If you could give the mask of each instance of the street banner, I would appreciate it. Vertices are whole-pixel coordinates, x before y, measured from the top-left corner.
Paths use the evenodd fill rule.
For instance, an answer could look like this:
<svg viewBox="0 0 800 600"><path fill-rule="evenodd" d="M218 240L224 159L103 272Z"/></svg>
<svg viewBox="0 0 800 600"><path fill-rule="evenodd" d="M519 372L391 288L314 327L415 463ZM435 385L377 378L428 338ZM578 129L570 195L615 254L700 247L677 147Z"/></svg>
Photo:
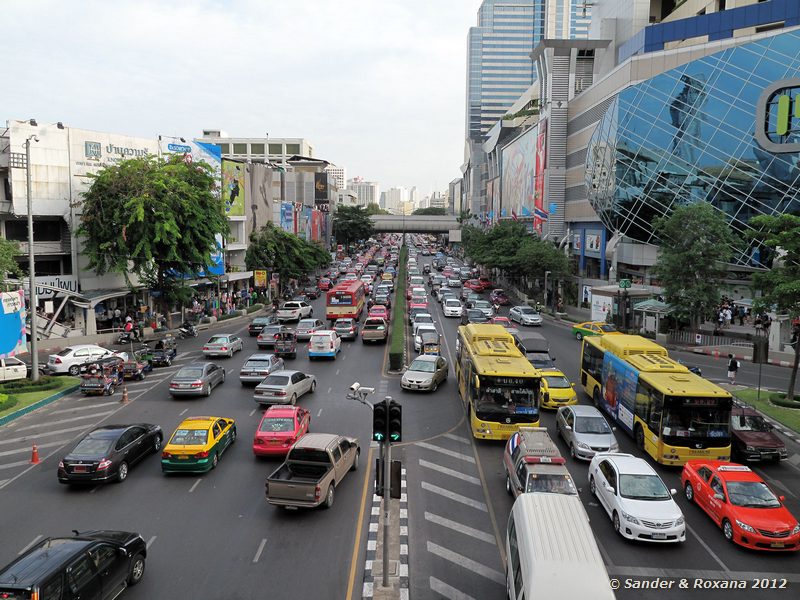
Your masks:
<svg viewBox="0 0 800 600"><path fill-rule="evenodd" d="M254 270L254 284L256 288L267 288L267 270Z"/></svg>
<svg viewBox="0 0 800 600"><path fill-rule="evenodd" d="M22 288L15 291L1 293L2 299L2 306L0 310L0 358L5 359L27 351L26 336L26 315L25 294Z"/></svg>
<svg viewBox="0 0 800 600"><path fill-rule="evenodd" d="M326 200L328 199L328 174L324 172L322 173L314 173L314 183L315 193L314 195L315 201Z"/></svg>
<svg viewBox="0 0 800 600"><path fill-rule="evenodd" d="M245 180L245 164L227 160L222 160L222 197L224 201L227 216L244 216L245 212L245 197L246 193Z"/></svg>

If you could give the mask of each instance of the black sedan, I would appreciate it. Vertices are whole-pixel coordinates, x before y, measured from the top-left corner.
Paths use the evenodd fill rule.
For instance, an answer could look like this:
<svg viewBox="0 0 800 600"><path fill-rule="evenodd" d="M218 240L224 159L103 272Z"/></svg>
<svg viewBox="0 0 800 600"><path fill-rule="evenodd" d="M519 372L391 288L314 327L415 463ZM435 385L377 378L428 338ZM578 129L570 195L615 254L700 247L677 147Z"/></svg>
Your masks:
<svg viewBox="0 0 800 600"><path fill-rule="evenodd" d="M308 299L315 299L320 296L320 292L317 286L306 286L303 288L303 292Z"/></svg>
<svg viewBox="0 0 800 600"><path fill-rule="evenodd" d="M248 327L248 332L251 337L256 336L261 332L264 327L268 325L272 325L277 323L277 318L273 315L257 317L252 320Z"/></svg>
<svg viewBox="0 0 800 600"><path fill-rule="evenodd" d="M108 425L95 429L84 436L70 453L59 462L58 471L58 481L63 484L100 483L111 481L122 482L127 478L130 467L150 454L159 454L162 446L163 434L160 426L146 423L139 423L128 425Z"/></svg>

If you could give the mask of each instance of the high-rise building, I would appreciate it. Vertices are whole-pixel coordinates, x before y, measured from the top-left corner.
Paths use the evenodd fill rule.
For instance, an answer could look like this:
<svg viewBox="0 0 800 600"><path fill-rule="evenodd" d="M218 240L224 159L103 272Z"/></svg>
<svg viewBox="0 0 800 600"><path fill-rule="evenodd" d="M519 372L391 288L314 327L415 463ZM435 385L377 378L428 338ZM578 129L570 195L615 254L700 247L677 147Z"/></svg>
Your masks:
<svg viewBox="0 0 800 600"><path fill-rule="evenodd" d="M416 186L412 186L409 190L408 197L408 201L416 207L419 202L419 194L418 190Z"/></svg>
<svg viewBox="0 0 800 600"><path fill-rule="evenodd" d="M429 208L436 208L447 209L448 201L446 196L447 192L444 193L436 191L438 192L432 192L429 202Z"/></svg>
<svg viewBox="0 0 800 600"><path fill-rule="evenodd" d="M385 209L394 212L400 212L402 204L408 201L408 190L404 187L400 186L389 188L386 192L386 202Z"/></svg>
<svg viewBox="0 0 800 600"><path fill-rule="evenodd" d="M222 158L249 159L255 162L269 162L285 164L288 158L296 155L314 158L314 147L305 138L267 138L231 137L222 130L204 129L201 137L197 141L219 145Z"/></svg>
<svg viewBox="0 0 800 600"><path fill-rule="evenodd" d="M346 168L333 165L331 165L325 169L326 171L331 177L335 183L338 190L344 190L346 186Z"/></svg>
<svg viewBox="0 0 800 600"><path fill-rule="evenodd" d="M347 181L347 189L354 192L358 198L358 205L365 207L371 204L379 204L381 195L379 182L366 181L361 177L356 177Z"/></svg>

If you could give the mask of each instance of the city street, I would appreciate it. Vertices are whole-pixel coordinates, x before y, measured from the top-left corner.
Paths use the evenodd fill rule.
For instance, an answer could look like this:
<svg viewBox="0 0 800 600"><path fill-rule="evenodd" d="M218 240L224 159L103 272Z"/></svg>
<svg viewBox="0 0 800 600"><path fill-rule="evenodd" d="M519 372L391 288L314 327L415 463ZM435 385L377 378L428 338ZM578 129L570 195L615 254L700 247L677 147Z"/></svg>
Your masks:
<svg viewBox="0 0 800 600"><path fill-rule="evenodd" d="M448 382L433 394L402 392L398 375L384 374L387 347L346 341L337 360L309 362L304 348L286 365L318 376L317 390L298 401L312 412L311 431L358 436L362 450L361 468L341 483L332 509L288 511L268 505L264 498L264 479L280 462L255 460L250 444L261 413L252 400L252 389L239 386L238 371L247 356L257 351L255 338L247 337L245 320L216 330L244 334L245 351L218 361L226 367L227 381L208 398L172 400L166 391L169 377L179 366L201 358L200 349L209 332L179 344L179 355L174 367L154 370L143 382L128 383L132 403L122 406L119 391L113 397L84 397L75 393L0 429L0 504L5 542L0 549L0 563L7 562L43 536L68 534L70 529L118 529L139 531L149 545L147 572L141 584L124 595L131 599L183 597L205 600L246 599L265 592L270 598L360 598L376 451L370 449L371 413L366 407L344 397L354 380L377 389L370 403L389 395L403 403L403 442L393 451L407 469L411 598L504 599L504 531L512 501L505 491L501 462L502 442L474 442L465 422L452 364L458 319L445 319L437 302L431 301L432 314L444 335L443 353L451 365ZM728 544L710 520L679 493L677 500L688 522L687 542L679 546L628 543L616 535L608 518L588 492L587 464L568 459L568 466L578 486L611 578L638 581L659 577L673 580L769 578L786 581L786 590L680 590L680 598L763 598L795 596L800 586L797 556L748 552ZM217 469L207 474L163 477L155 455L135 466L126 482L75 490L59 484L56 477L57 462L83 432L99 424L145 422L161 424L166 437L188 415L216 415L236 418L239 440L222 458ZM785 498L794 515L800 514L800 448L788 439L790 458L782 464L755 467ZM578 382L579 345L566 325L547 320L540 331L548 338L556 363L572 381ZM724 361L688 353L674 353L681 361L700 365L711 380L724 381ZM764 386L783 387L789 370L766 366L761 376ZM618 590L618 598L664 598L664 590ZM740 382L754 386L758 367L747 363L738 374ZM656 468L670 487L680 488L679 469ZM36 467L28 464L32 442L38 443L44 461ZM621 450L639 455L631 439L620 433ZM542 423L556 440L552 414L543 410ZM324 298L313 301L315 316L324 314ZM569 454L559 439L563 455Z"/></svg>

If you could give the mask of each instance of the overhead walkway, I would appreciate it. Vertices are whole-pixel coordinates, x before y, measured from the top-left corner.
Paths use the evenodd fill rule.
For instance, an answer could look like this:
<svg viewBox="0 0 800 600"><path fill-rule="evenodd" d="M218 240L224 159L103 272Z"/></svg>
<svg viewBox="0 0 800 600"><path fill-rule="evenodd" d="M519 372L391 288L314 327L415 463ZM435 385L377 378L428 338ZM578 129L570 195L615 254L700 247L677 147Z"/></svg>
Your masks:
<svg viewBox="0 0 800 600"><path fill-rule="evenodd" d="M395 232L422 233L448 233L454 230L459 230L461 226L456 217L451 215L441 216L419 215L374 215L371 217L376 232Z"/></svg>

